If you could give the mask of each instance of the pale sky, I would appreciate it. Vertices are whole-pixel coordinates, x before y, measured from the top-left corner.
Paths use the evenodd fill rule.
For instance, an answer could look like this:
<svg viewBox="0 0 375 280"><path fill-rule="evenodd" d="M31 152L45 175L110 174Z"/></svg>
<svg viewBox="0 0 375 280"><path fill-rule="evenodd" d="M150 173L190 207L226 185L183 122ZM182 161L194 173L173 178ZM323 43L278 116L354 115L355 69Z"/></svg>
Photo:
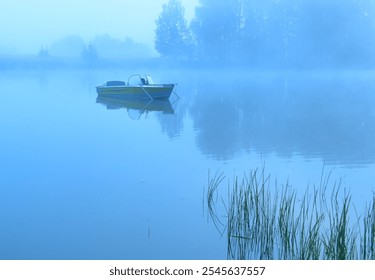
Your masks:
<svg viewBox="0 0 375 280"><path fill-rule="evenodd" d="M8 0L0 2L0 48L9 47L16 48L19 53L36 53L43 46L49 47L51 43L68 35L79 35L87 42L97 35L108 34L112 37L122 39L128 36L136 41L153 46L155 22L162 9L162 5L169 0L53 0ZM193 17L195 8L200 0L180 0L185 9L185 16L189 21Z"/></svg>

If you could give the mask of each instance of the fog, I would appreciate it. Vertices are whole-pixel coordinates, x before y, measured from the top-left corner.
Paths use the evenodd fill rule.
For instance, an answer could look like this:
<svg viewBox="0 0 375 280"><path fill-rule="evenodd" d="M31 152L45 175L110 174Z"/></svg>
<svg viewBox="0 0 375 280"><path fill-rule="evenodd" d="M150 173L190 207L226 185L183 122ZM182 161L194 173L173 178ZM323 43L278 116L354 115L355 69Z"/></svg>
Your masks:
<svg viewBox="0 0 375 280"><path fill-rule="evenodd" d="M155 20L161 11L163 6L168 0L150 0L144 1L122 0L92 1L56 0L52 1L42 0L21 0L19 1L2 1L0 23L1 28L0 37L0 55L9 54L37 54L41 47L48 47L68 36L75 35L81 37L86 44L97 36L107 34L117 40L123 40L127 37L152 48L154 38ZM187 18L191 18L198 0L182 0L185 9Z"/></svg>
<svg viewBox="0 0 375 280"><path fill-rule="evenodd" d="M118 1L114 0L95 2L55 1L53 5L48 5L48 1L38 0L21 4L10 2L2 4L3 15L0 20L3 29L0 35L0 56L3 68L10 64L4 57L27 54L40 58L71 58L98 62L102 59L146 59L159 56L164 62L170 60L174 63L187 61L194 66L207 65L212 66L216 64L256 68L372 68L375 61L375 2L371 0L318 1L312 0L269 0L265 1L247 0L217 1L202 0L190 1Z"/></svg>
<svg viewBox="0 0 375 280"><path fill-rule="evenodd" d="M96 1L59 0L54 2L39 0L29 1L2 2L0 22L0 80L2 87L0 109L0 223L5 230L0 231L0 259L140 259L230 259L232 237L250 241L248 236L233 235L228 231L232 226L222 222L222 232L209 220L211 200L217 200L218 217L232 217L228 209L236 209L226 202L234 201L237 183L247 181L249 171L260 170L265 183L274 186L276 197L289 189L298 208L294 213L305 213L305 208L316 209L302 203L304 190L342 188L356 207L350 209L350 222L375 221L373 208L366 208L375 193L375 0L166 0L132 1L118 0ZM172 95L160 101L148 95L128 97L128 86L117 94L99 95L97 87L109 81L126 81L137 73L149 74L158 85L139 86L159 90L174 84ZM212 174L224 174L220 193L210 194L213 185ZM353 236L359 250L366 248L357 242L371 243L361 236ZM296 223L287 221L286 227L302 228L301 237L306 232L296 219ZM333 225L329 214L323 224ZM346 216L345 204L337 207ZM275 250L283 243L275 239ZM284 209L268 204L267 209ZM304 239L292 238L305 245Z"/></svg>

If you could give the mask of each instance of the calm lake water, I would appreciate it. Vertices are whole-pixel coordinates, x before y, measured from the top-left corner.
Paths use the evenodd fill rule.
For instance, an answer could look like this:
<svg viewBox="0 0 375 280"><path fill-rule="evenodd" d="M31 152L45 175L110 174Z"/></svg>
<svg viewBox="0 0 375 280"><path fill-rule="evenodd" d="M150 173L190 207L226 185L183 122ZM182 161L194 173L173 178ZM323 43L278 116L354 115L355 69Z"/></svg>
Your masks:
<svg viewBox="0 0 375 280"><path fill-rule="evenodd" d="M227 239L220 234L208 216L205 194L209 177L221 172L225 174L218 205L222 204L234 178L257 168L262 168L282 185L288 183L303 193L307 186L319 185L322 171L330 176L332 182L342 179L342 187L348 189L359 213L375 192L375 72L303 72L187 71L151 69L119 69L98 71L4 71L0 73L1 90L0 115L0 259L227 259ZM176 91L180 98L172 96L168 102L136 103L113 103L97 100L95 87L109 80L125 80L132 73L146 73L152 75L155 81L178 83ZM224 206L219 206L218 215L222 218Z"/></svg>

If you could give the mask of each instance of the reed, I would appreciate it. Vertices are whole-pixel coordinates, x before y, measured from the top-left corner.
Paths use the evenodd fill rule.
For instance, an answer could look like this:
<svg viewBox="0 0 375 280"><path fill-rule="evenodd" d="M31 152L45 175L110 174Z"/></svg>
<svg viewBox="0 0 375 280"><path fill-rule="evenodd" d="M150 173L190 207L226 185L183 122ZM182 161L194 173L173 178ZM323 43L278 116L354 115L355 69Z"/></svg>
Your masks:
<svg viewBox="0 0 375 280"><path fill-rule="evenodd" d="M375 193L371 204L367 207L363 217L354 219L350 216L352 205L350 195L345 189L342 193L341 180L334 183L332 190L328 192L330 174L323 176L323 171L319 188L314 187L311 192L309 186L301 196L288 183L280 186L277 182L272 183L269 175L265 175L264 168L260 170L256 169L241 178L235 177L232 185L228 192L228 200L226 204L226 226L228 246L227 259L296 259L307 260L330 259L375 259ZM210 180L207 195L208 205L212 205L219 190L219 186L225 177L222 172ZM216 208L211 206L210 215L216 225L224 226L225 222L214 213Z"/></svg>
<svg viewBox="0 0 375 280"><path fill-rule="evenodd" d="M363 234L361 237L361 258L364 259L369 259L374 260L375 258L375 192L373 195L372 201L369 206L366 207L365 216L364 214L363 221Z"/></svg>
<svg viewBox="0 0 375 280"><path fill-rule="evenodd" d="M342 201L339 198L340 188L335 185L332 192L330 207L325 209L328 214L329 225L328 229L321 239L324 245L324 249L325 259L342 260L359 258L356 254L356 244L358 223L351 224L350 221L349 213L351 201L351 196L345 192ZM341 181L339 183L341 186Z"/></svg>
<svg viewBox="0 0 375 280"><path fill-rule="evenodd" d="M234 182L234 186L233 190L230 194L229 200L227 228L228 246L228 258L232 259L234 255L241 259L246 259L251 258L254 254L259 255L260 259L273 259L274 243L274 225L276 221L276 203L272 203L272 199L276 199L271 196L269 177L265 177L263 171L259 176L256 171L248 177L245 176L240 182L237 177Z"/></svg>

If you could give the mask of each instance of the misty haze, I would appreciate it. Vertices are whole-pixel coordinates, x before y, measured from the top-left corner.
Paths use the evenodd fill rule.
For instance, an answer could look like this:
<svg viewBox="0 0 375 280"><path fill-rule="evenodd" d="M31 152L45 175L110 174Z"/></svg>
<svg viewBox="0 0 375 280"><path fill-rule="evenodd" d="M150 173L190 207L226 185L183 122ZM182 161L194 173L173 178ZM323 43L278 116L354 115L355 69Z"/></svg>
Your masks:
<svg viewBox="0 0 375 280"><path fill-rule="evenodd" d="M0 79L2 87L0 109L0 259L320 259L375 259L375 0L324 0L202 0L190 1L168 0L135 2L110 0L104 3L66 1L49 8L46 1L38 0L20 8L11 3L4 4L3 31L0 37ZM142 97L129 97L118 93L101 97L96 87L112 84L129 86L128 78L135 74L153 76L137 85ZM173 93L165 98L155 97L148 91L174 83ZM17 11L21 14L16 21L11 15Z"/></svg>

